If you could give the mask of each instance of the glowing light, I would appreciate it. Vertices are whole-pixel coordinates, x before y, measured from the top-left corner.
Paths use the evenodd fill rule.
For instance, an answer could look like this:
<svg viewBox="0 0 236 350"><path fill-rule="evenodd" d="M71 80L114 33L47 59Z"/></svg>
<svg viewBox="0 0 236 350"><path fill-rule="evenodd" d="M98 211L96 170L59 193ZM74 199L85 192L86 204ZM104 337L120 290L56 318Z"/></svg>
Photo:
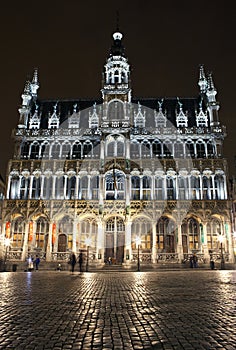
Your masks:
<svg viewBox="0 0 236 350"><path fill-rule="evenodd" d="M91 238L90 239L89 237L85 239L85 242L86 246L90 246L92 241Z"/></svg>

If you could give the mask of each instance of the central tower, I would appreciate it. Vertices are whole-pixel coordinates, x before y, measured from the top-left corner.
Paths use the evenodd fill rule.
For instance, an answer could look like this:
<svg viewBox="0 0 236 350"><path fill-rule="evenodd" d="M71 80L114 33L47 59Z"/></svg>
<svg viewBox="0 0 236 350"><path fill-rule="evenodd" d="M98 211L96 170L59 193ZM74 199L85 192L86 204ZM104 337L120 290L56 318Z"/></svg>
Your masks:
<svg viewBox="0 0 236 350"><path fill-rule="evenodd" d="M130 66L124 52L125 52L122 40L123 35L118 31L113 34L113 43L110 50L110 54L104 66L103 81L103 86L101 90L102 94L103 102L110 102L111 100L118 99L124 102L131 102L130 73Z"/></svg>

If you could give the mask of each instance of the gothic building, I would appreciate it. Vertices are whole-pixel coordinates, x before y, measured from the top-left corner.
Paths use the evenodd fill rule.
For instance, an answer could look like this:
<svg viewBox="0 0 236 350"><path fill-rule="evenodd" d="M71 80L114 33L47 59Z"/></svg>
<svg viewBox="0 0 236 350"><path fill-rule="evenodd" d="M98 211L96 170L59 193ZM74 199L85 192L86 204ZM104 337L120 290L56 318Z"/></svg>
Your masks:
<svg viewBox="0 0 236 350"><path fill-rule="evenodd" d="M230 204L227 191L227 163L222 154L222 147L226 132L219 119L219 104L216 99L217 92L211 74L206 74L202 64L199 69L199 96L183 98L173 97L137 98L132 95L129 63L122 42L122 34L118 31L113 34L113 42L104 67L102 82L101 97L96 100L83 99L67 100L41 100L38 96L39 83L38 70L34 71L32 81L27 81L23 92L18 124L13 133L15 144L14 154L8 165L6 190L2 216L2 235L11 240L9 259L23 261L29 256L39 255L48 262L66 260L71 252L89 251L89 260L94 266L101 267L109 258L128 267L136 263L138 250L142 263L155 265L167 261L179 263L189 259L192 254L197 254L201 262L209 262L210 256L217 260L223 252L226 261L233 261L232 233L230 217Z"/></svg>

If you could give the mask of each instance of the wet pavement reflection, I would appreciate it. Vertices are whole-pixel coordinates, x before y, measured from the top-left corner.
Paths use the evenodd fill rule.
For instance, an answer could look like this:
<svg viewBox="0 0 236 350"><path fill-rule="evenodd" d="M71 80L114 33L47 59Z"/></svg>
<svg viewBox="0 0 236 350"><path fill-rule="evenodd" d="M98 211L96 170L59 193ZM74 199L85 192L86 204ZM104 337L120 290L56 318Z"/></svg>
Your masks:
<svg viewBox="0 0 236 350"><path fill-rule="evenodd" d="M111 349L188 349L236 349L236 271L218 270L211 271L193 270L189 271L129 272L79 273L72 275L68 272L47 272L43 271L33 272L5 272L0 274L0 349L86 349L98 349L102 350Z"/></svg>

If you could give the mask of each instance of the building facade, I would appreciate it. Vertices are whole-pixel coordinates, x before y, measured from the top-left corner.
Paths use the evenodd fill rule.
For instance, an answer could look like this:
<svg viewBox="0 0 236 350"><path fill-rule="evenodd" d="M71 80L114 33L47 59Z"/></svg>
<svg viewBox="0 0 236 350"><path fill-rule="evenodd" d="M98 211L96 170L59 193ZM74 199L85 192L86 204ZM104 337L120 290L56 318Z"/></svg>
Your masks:
<svg viewBox="0 0 236 350"><path fill-rule="evenodd" d="M9 162L7 172L7 183L2 215L2 236L11 240L8 259L25 261L29 255L39 255L47 261L65 261L73 250L77 254L89 247L89 262L101 267L109 258L128 267L137 261L138 250L142 263L153 264L164 261L183 262L195 253L201 262L208 262L211 257L218 259L223 252L226 261L233 261L232 230L227 185L227 163L222 154L222 147L226 132L219 119L219 104L216 99L217 92L211 75L206 75L202 65L199 70L199 95L193 98L137 98L132 96L130 66L124 50L122 34L118 31L113 34L113 40L109 54L104 66L102 81L101 97L96 100L83 99L69 100L39 100L38 95L39 83L38 70L34 71L32 81L27 81L23 92L18 124L13 133L15 148L13 157Z"/></svg>

